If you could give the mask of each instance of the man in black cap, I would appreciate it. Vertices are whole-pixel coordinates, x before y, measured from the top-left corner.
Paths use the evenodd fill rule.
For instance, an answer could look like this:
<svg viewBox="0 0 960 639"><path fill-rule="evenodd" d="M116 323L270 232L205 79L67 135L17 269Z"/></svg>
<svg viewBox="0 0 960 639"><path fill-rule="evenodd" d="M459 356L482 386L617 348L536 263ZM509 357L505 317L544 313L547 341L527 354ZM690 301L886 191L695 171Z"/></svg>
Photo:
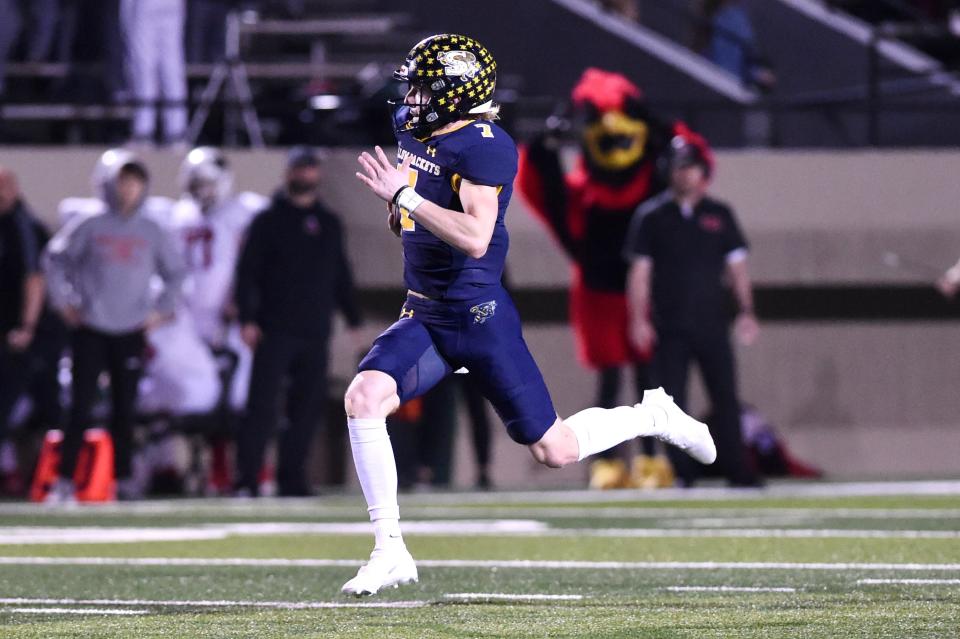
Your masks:
<svg viewBox="0 0 960 639"><path fill-rule="evenodd" d="M327 394L328 347L333 310L340 309L352 330L362 323L355 300L350 266L346 258L344 234L339 219L319 202L322 160L317 152L307 147L295 147L289 152L284 187L277 192L269 206L252 221L239 262L236 281L236 298L243 339L255 353L246 414L237 441L238 494L254 496L259 494L258 479L266 446L276 427L278 402L283 385L290 378L286 400L287 424L279 439L277 471L278 493L283 496L299 496L311 494L304 467L312 438L323 412Z"/></svg>
<svg viewBox="0 0 960 639"><path fill-rule="evenodd" d="M762 483L746 459L740 431L740 407L737 392L734 356L729 337L729 297L725 281L728 277L739 309L735 329L742 343L751 344L760 330L753 310L752 289L747 267L747 244L730 207L706 196L714 161L705 140L693 133L672 140L669 190L640 207L632 220L625 246L626 259L631 262L628 285L632 342L642 351L655 347L654 374L675 403L686 411L688 369L692 359L697 362L713 408L710 429L717 446L717 464L732 486L756 486ZM689 487L697 478L698 467L673 448L670 456L680 482Z"/></svg>

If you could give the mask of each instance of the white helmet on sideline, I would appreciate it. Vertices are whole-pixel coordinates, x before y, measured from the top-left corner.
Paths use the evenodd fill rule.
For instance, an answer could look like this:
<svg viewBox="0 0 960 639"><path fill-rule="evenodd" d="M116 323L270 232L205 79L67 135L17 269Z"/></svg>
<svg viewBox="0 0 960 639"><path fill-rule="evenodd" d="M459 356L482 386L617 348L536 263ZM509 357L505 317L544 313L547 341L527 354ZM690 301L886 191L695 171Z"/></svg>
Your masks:
<svg viewBox="0 0 960 639"><path fill-rule="evenodd" d="M233 175L226 157L221 150L213 147L197 147L190 151L180 166L179 185L182 193L195 201L201 210L205 211L222 202L230 195L233 185Z"/></svg>

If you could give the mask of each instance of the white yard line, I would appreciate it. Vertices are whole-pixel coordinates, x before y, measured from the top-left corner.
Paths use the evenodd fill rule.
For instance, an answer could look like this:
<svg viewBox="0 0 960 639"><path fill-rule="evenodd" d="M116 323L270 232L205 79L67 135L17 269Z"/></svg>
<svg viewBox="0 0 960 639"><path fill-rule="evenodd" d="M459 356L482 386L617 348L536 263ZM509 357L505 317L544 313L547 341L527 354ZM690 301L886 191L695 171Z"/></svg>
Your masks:
<svg viewBox="0 0 960 639"><path fill-rule="evenodd" d="M773 483L763 490L722 488L662 489L653 492L632 490L595 491L583 490L565 490L432 493L428 495L404 495L402 501L405 508L433 507L437 505L460 506L521 503L542 504L562 504L682 501L723 501L736 500L759 501L772 498L902 496L960 496L960 480L939 480L934 481L866 482L793 482ZM345 494L331 497L294 499L184 499L102 504L82 504L71 507L52 507L44 504L18 503L0 504L0 515L53 513L59 516L65 515L86 516L95 512L126 514L204 514L266 513L323 515L329 513L345 511L351 513L362 507L362 496Z"/></svg>
<svg viewBox="0 0 960 639"><path fill-rule="evenodd" d="M13 527L0 527L0 544L20 545L29 544L100 543L123 543L214 540L226 538L230 533L222 529L193 526L183 527L107 527L93 526L71 527L27 526L15 526Z"/></svg>
<svg viewBox="0 0 960 639"><path fill-rule="evenodd" d="M939 495L960 496L960 480L937 480L930 481L868 482L795 482L773 483L762 490L715 487L685 489L677 488L659 489L655 491L622 490L602 491L577 490L573 491L539 491L472 493L440 493L420 496L414 495L405 498L404 503L409 505L519 503L543 504L566 503L607 503L647 501L698 501L761 500L773 498L899 496L935 496Z"/></svg>
<svg viewBox="0 0 960 639"><path fill-rule="evenodd" d="M690 530L655 528L617 528L613 529L549 529L536 534L540 536L549 537L609 537L632 538L729 538L752 539L782 538L805 539L823 539L827 538L848 539L960 539L960 531L894 530L801 529L751 528L726 528Z"/></svg>
<svg viewBox="0 0 960 639"><path fill-rule="evenodd" d="M455 507L451 506L419 507L404 507L404 513L409 516L428 516L443 517L466 516L473 518L482 517L508 517L521 514L527 517L547 518L606 519L616 518L681 519L685 522L690 522L725 519L729 521L759 520L797 520L801 521L838 519L960 519L960 509L938 508L925 509L919 508L881 508L741 508L603 507L586 509L574 506L568 507ZM344 515L351 515L355 509L344 510Z"/></svg>
<svg viewBox="0 0 960 639"><path fill-rule="evenodd" d="M205 607L212 608L235 607L245 607L279 609L316 609L339 608L411 608L420 607L430 604L425 601L363 602L317 602L218 600L158 600L136 599L79 599L67 598L63 599L43 598L0 598L0 605L115 605L177 607Z"/></svg>
<svg viewBox="0 0 960 639"><path fill-rule="evenodd" d="M668 590L672 592L796 592L797 588L779 587L743 586L668 586L663 590Z"/></svg>
<svg viewBox="0 0 960 639"><path fill-rule="evenodd" d="M66 614L89 615L106 615L131 616L149 614L149 610L121 609L76 608L60 608L52 607L30 608L21 607L19 608L0 608L0 612L24 613L29 614Z"/></svg>
<svg viewBox="0 0 960 639"><path fill-rule="evenodd" d="M899 585L960 585L960 579L861 579L857 581L857 585L890 585L894 584Z"/></svg>
<svg viewBox="0 0 960 639"><path fill-rule="evenodd" d="M327 522L307 523L252 522L246 523L204 524L162 527L84 526L20 526L0 527L0 545L72 544L128 543L172 541L215 540L235 536L294 535L369 535L372 531L370 522L353 522L335 523ZM446 535L454 536L535 534L547 532L547 524L531 520L452 520L446 521L404 522L404 532L421 535Z"/></svg>
<svg viewBox="0 0 960 639"><path fill-rule="evenodd" d="M673 528L551 528L545 523L532 520L454 520L450 521L406 521L403 530L410 535L459 537L490 536L527 536L573 538L700 538L887 539L960 539L960 530L883 530L861 529L773 528L713 528L695 529ZM205 524L177 527L70 527L30 526L0 527L0 545L133 543L169 541L217 540L233 536L302 535L370 535L372 526L366 522L331 523L327 522L309 523L254 522L227 524Z"/></svg>
<svg viewBox="0 0 960 639"><path fill-rule="evenodd" d="M960 519L960 508L823 508L819 507L801 508L731 508L717 507L703 508L623 506L610 506L585 509L579 505L514 507L504 506L479 506L466 503L459 506L403 506L405 516L449 518L465 517L470 519L493 518L512 519L519 515L529 518L625 518L669 519L674 518L743 520L752 518L756 520L781 520L869 519ZM233 502L204 502L202 509L194 499L158 504L146 502L143 508L130 504L90 506L69 510L54 510L26 504L0 504L0 515L37 515L51 513L57 516L88 516L102 514L150 517L160 517L171 514L183 516L242 516L284 519L299 517L318 519L337 517L353 518L364 511L360 505L334 505L298 501L289 505L266 501L263 505L246 503L242 506Z"/></svg>
<svg viewBox="0 0 960 639"><path fill-rule="evenodd" d="M551 560L417 560L417 565L422 568L539 569L575 570L579 569L612 570L776 570L920 572L927 571L960 571L960 563L933 563L809 562L643 562ZM298 568L357 567L363 564L364 560L346 559L265 559L243 558L178 558L156 557L134 558L98 557L0 557L0 565L142 566L244 567L293 567Z"/></svg>
<svg viewBox="0 0 960 639"><path fill-rule="evenodd" d="M578 601L585 598L581 595L534 594L480 593L448 593L443 596L449 599L474 600L494 600L517 601L531 600L536 601L544 600L553 601Z"/></svg>

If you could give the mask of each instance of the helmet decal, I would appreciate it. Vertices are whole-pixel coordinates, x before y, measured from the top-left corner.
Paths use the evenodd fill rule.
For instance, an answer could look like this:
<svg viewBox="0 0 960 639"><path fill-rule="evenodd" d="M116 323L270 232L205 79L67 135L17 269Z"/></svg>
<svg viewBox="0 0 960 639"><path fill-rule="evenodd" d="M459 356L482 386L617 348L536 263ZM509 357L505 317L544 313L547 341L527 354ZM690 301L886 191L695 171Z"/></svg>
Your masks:
<svg viewBox="0 0 960 639"><path fill-rule="evenodd" d="M429 90L428 98L420 104L393 102L395 122L399 131L413 132L417 136L426 135L446 124L471 114L475 115L493 109L492 98L496 84L496 63L490 51L476 40L467 36L452 34L438 34L421 40L410 50L404 62L393 74L396 80Z"/></svg>
<svg viewBox="0 0 960 639"><path fill-rule="evenodd" d="M469 51L458 50L458 51L441 52L437 57L440 63L444 65L444 73L449 76L466 77L472 79L481 69L477 59L476 55Z"/></svg>

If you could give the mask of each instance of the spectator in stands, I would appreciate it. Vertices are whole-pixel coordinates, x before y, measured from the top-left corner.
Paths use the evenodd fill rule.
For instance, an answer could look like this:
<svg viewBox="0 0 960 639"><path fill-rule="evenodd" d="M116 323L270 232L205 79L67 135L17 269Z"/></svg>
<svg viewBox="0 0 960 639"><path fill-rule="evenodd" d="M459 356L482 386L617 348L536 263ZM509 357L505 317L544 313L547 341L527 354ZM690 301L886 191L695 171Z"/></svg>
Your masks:
<svg viewBox="0 0 960 639"><path fill-rule="evenodd" d="M752 21L743 0L705 0L702 6L703 23L695 43L695 48L717 65L739 78L745 84L768 90L772 89L776 82L776 78L769 66L762 61Z"/></svg>
<svg viewBox="0 0 960 639"><path fill-rule="evenodd" d="M18 0L0 0L0 16L4 16L0 23L0 97L5 93L6 66L18 36L20 28L19 12L17 6Z"/></svg>
<svg viewBox="0 0 960 639"><path fill-rule="evenodd" d="M26 357L33 340L43 306L45 283L40 267L40 244L33 216L21 198L16 177L9 169L0 166L0 444L6 436L9 418L16 401L30 381L27 374Z"/></svg>
<svg viewBox="0 0 960 639"><path fill-rule="evenodd" d="M163 143L178 147L184 145L187 125L186 90L186 77L184 44L185 0L120 0L121 22L126 51L127 72L134 99L137 103L132 123L132 142L136 145L152 145L156 128L157 105L162 99L163 129Z"/></svg>
<svg viewBox="0 0 960 639"><path fill-rule="evenodd" d="M225 56L225 40L227 16L230 10L238 4L237 0L193 0L188 3L186 23L187 27L186 52L187 61L191 63L213 64L219 61Z"/></svg>
<svg viewBox="0 0 960 639"><path fill-rule="evenodd" d="M704 140L694 134L687 138L674 137L671 156L671 190L640 207L632 223L624 248L631 265L628 277L628 295L631 308L631 339L641 351L655 347L654 376L680 407L686 409L688 368L691 359L696 359L716 416L710 425L718 452L717 462L732 486L755 486L761 482L746 460L740 429L740 406L737 394L734 358L728 334L727 298L722 279L729 274L740 310L735 325L742 343L752 344L758 333L747 266L747 244L729 207L705 195L714 161ZM683 459L684 455L671 447L671 458L680 481L689 487L697 478L697 467Z"/></svg>
<svg viewBox="0 0 960 639"><path fill-rule="evenodd" d="M255 352L246 416L238 436L238 495L258 495L258 479L266 446L276 427L278 401L284 380L291 378L286 405L289 425L280 435L277 470L278 494L291 497L310 494L305 465L313 435L321 418L328 395L327 376L328 348L333 310L341 309L351 327L357 328L362 320L354 298L351 269L346 258L344 234L339 219L320 202L321 161L317 153L308 147L296 147L289 153L285 188L277 193L269 207L252 221L238 266L236 292L242 338Z"/></svg>
<svg viewBox="0 0 960 639"><path fill-rule="evenodd" d="M955 296L960 288L960 259L953 266L946 270L936 283L937 287L946 298L951 299Z"/></svg>
<svg viewBox="0 0 960 639"><path fill-rule="evenodd" d="M59 477L48 496L48 502L64 502L74 500L73 477L85 429L90 426L91 409L96 398L100 372L106 367L111 381L111 434L113 439L118 499L136 499L143 493L131 478L132 434L137 387L142 370L145 332L170 319L183 277L184 267L172 240L154 221L141 213L148 188L148 169L129 152L112 150L102 155L100 169L94 173L104 176L100 196L106 208L103 213L77 217L56 234L46 252L46 267L51 301L72 331L72 353L73 357L71 407L63 441ZM164 284L158 298L154 299L152 282L158 279Z"/></svg>
<svg viewBox="0 0 960 639"><path fill-rule="evenodd" d="M22 4L28 11L29 25L25 32L26 38L24 59L30 62L42 62L48 59L54 42L59 10L59 0L33 0L25 4L21 0L0 0L0 95L4 94L5 65L11 54L13 48L20 36L23 24Z"/></svg>

